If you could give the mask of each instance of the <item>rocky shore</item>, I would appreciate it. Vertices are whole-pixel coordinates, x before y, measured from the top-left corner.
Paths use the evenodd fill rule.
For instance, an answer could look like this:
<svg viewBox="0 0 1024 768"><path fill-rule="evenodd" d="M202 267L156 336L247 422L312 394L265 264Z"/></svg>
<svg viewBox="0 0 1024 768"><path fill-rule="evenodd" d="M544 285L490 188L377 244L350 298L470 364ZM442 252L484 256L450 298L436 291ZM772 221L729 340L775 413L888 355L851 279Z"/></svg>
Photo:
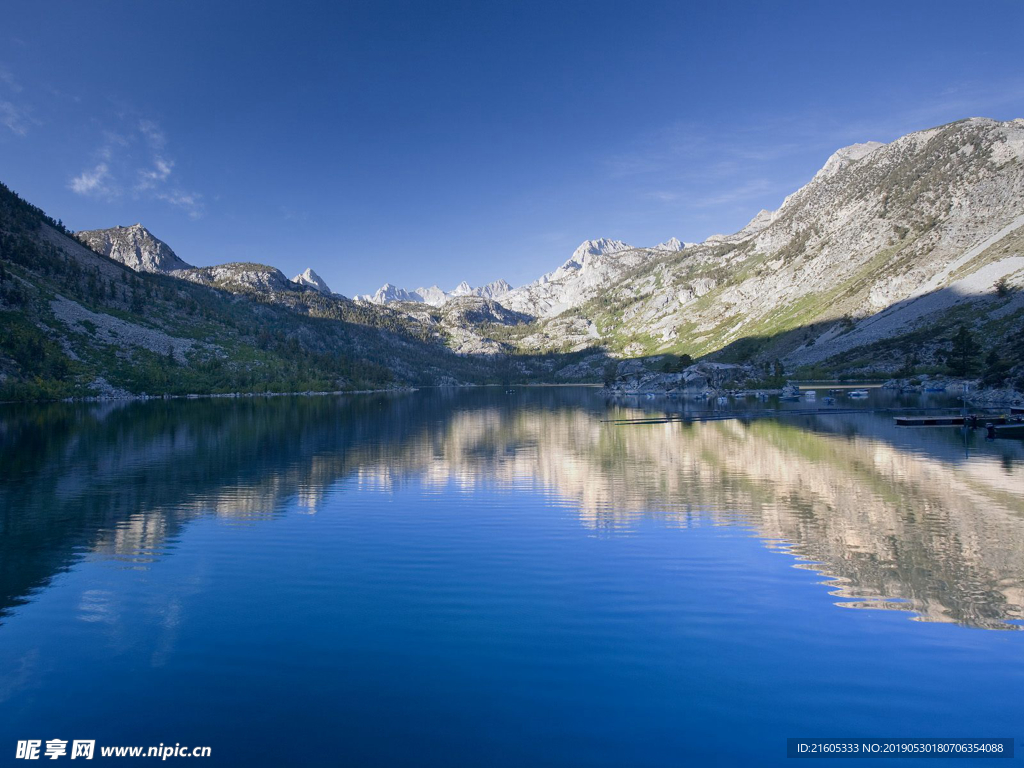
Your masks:
<svg viewBox="0 0 1024 768"><path fill-rule="evenodd" d="M702 362L691 365L678 372L669 372L650 370L641 361L632 360L619 363L613 380L606 381L605 389L610 393L620 395L668 395L684 397L703 397L717 395L727 390L732 391L743 388L743 383L757 380L757 372L751 367L724 363ZM779 389L752 389L747 392L777 393Z"/></svg>
<svg viewBox="0 0 1024 768"><path fill-rule="evenodd" d="M920 392L943 393L960 396L966 391L968 403L976 405L1024 405L1024 393L1012 387L985 387L979 379L970 379L945 376L925 376L888 380L882 387L903 392Z"/></svg>

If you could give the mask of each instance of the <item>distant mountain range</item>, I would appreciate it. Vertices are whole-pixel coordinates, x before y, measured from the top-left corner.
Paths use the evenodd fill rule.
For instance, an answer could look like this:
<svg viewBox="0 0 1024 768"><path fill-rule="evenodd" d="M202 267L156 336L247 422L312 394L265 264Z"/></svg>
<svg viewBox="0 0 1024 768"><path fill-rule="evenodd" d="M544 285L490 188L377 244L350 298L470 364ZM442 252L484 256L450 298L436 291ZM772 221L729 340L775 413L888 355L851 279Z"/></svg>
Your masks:
<svg viewBox="0 0 1024 768"><path fill-rule="evenodd" d="M155 391L173 382L151 371L154 353L189 367L195 388L256 386L265 373L281 388L302 380L300 359L309 356L312 379L326 386L353 386L355 381L438 382L514 379L592 380L607 376L609 362L635 358L653 366L667 353L757 368L779 361L790 371L829 375L940 371L954 330L964 325L977 341L975 370L985 356L1001 359L1009 380L1024 383L1024 121L974 118L907 135L889 144L867 142L836 150L814 177L773 211L761 210L738 232L687 244L675 238L650 248L611 239L586 240L559 267L516 289L502 279L476 289L464 282L447 292L436 286L409 291L390 284L351 301L333 292L312 268L290 279L273 266L244 262L194 268L140 224L79 232L71 240L55 221L3 188L0 201L0 311L7 322L0 344L0 388L22 381L57 381L47 391L61 393L113 389ZM38 360L62 359L55 372L76 371L74 387L40 370ZM187 386L179 369L175 386Z"/></svg>
<svg viewBox="0 0 1024 768"><path fill-rule="evenodd" d="M636 250L632 247L618 240L601 239L583 242L565 263L555 271L544 275L534 282L515 289L503 278L475 289L464 281L448 293L436 286L409 291L387 283L373 294L357 296L356 299L380 305L405 302L424 303L438 307L452 299L464 296L476 296L497 301L507 308L537 316L549 316L569 307L583 284L593 284L597 276L588 271L582 283L578 278L584 277L585 264L594 264L593 256ZM673 238L650 249L657 252L671 253L683 250L685 244Z"/></svg>
<svg viewBox="0 0 1024 768"><path fill-rule="evenodd" d="M508 293L512 286L501 278L486 285L474 288L464 281L450 291L444 291L436 285L426 288L421 287L411 291L386 283L373 294L360 295L355 299L379 305L401 302L422 303L437 307L441 306L452 299L465 296L473 296L489 299L497 299Z"/></svg>

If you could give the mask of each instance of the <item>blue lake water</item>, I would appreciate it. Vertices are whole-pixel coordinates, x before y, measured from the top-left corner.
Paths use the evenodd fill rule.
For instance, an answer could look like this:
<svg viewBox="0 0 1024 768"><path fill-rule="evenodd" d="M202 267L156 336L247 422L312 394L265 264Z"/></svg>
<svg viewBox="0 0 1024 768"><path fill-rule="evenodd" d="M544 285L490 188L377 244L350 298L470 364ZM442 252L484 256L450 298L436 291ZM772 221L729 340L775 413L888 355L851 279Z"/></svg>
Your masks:
<svg viewBox="0 0 1024 768"><path fill-rule="evenodd" d="M1013 737L1024 747L1024 444L950 429L897 429L890 414L859 412L739 421L621 425L609 421L678 412L681 402L607 398L590 387L431 391L412 394L1 407L0 412L0 759L12 763L18 739L95 739L98 745L207 744L213 752L201 765L586 766L784 765L787 737ZM862 406L946 404L953 400L877 392Z"/></svg>

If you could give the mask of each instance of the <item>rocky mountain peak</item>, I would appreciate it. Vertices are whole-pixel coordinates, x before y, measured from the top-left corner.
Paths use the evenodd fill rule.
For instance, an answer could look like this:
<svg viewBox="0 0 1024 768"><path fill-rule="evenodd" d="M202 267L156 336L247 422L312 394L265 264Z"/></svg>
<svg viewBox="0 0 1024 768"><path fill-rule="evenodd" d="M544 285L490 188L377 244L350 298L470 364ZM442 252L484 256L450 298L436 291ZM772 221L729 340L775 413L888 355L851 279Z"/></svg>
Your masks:
<svg viewBox="0 0 1024 768"><path fill-rule="evenodd" d="M314 289L323 294L330 295L332 291L323 279L311 268L307 268L305 271L292 278L292 282Z"/></svg>
<svg viewBox="0 0 1024 768"><path fill-rule="evenodd" d="M886 145L880 142L871 141L855 144L841 148L832 154L821 169L816 173L815 178L826 178L834 175L850 165L867 157Z"/></svg>
<svg viewBox="0 0 1024 768"><path fill-rule="evenodd" d="M168 245L154 236L139 222L133 225L78 232L76 238L94 251L121 263L136 271L142 272L167 273L192 267L179 258Z"/></svg>
<svg viewBox="0 0 1024 768"><path fill-rule="evenodd" d="M653 247L651 250L665 252L677 252L682 250L687 246L676 237L673 237L668 240Z"/></svg>
<svg viewBox="0 0 1024 768"><path fill-rule="evenodd" d="M566 262L564 266L575 264L582 267L586 261L587 257L609 254L621 251L630 250L634 247L621 241L604 238L600 238L595 240L586 240L575 250L571 258Z"/></svg>
<svg viewBox="0 0 1024 768"><path fill-rule="evenodd" d="M758 234L771 224L778 212L762 209L741 229L732 235L716 234L709 237L705 240L705 244L737 243L742 242Z"/></svg>
<svg viewBox="0 0 1024 768"><path fill-rule="evenodd" d="M420 287L410 292L387 283L372 295L356 296L358 300L376 304L385 304L395 302L405 302L424 303L436 307L440 307L452 299L467 296L479 297L487 299L496 299L512 290L511 285L502 279L474 289L467 281L461 281L452 291L445 291L435 284L429 287Z"/></svg>

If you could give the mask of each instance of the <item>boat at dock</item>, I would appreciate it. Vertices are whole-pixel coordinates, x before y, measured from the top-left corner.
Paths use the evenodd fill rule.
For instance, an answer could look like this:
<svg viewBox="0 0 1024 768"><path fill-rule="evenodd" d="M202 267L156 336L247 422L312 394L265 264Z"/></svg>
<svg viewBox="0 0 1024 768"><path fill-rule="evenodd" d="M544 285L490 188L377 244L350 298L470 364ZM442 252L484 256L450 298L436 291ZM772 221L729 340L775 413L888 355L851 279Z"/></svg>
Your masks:
<svg viewBox="0 0 1024 768"><path fill-rule="evenodd" d="M849 391L847 397L854 399L860 399L867 398L869 394L867 389L855 389Z"/></svg>

